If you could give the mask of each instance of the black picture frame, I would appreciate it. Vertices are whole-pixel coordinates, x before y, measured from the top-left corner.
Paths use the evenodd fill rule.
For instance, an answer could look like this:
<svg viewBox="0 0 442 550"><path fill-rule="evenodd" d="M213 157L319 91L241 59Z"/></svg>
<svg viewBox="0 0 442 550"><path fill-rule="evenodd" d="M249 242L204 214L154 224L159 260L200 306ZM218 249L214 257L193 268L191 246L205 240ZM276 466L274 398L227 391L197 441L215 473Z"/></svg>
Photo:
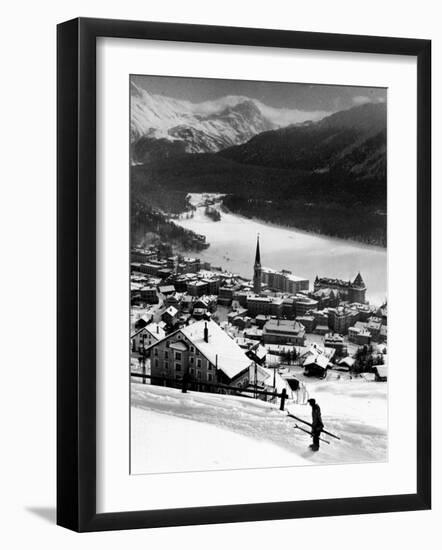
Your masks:
<svg viewBox="0 0 442 550"><path fill-rule="evenodd" d="M430 370L431 306L430 284L431 215L431 41L417 39L363 36L166 23L80 18L58 24L57 33L58 56L57 63L58 212L57 317L58 330L57 341L57 524L78 532L293 518L419 510L429 509L431 505L431 378ZM417 310L417 493L367 497L154 510L97 514L96 509L96 266L96 60L96 41L97 37L108 37L270 47L412 56L417 58Z"/></svg>

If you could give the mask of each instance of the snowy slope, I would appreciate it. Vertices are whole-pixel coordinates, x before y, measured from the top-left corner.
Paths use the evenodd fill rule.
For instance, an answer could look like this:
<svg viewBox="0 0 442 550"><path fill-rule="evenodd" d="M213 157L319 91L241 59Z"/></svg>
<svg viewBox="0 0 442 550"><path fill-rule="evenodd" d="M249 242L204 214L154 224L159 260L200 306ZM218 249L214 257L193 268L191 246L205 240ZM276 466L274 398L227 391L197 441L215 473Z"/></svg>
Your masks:
<svg viewBox="0 0 442 550"><path fill-rule="evenodd" d="M183 142L187 153L215 152L230 146L244 143L254 136L268 130L308 120L317 120L329 113L322 112L306 112L293 109L277 109L243 96L228 96L200 103L193 103L156 94L152 94L132 83L131 88L131 141L135 142L143 137Z"/></svg>
<svg viewBox="0 0 442 550"><path fill-rule="evenodd" d="M387 417L386 384L354 380L312 385L310 394L320 403L326 428L342 437L341 441L334 440L326 436L331 445L322 444L320 452L314 453L309 450L310 436L294 428L295 422L277 407L263 401L240 397L193 392L185 394L175 389L132 383L132 473L235 468L251 468L316 464L338 464L387 460ZM310 420L310 407L289 403L287 408L298 417Z"/></svg>
<svg viewBox="0 0 442 550"><path fill-rule="evenodd" d="M330 463L384 462L388 460L388 391L387 384L362 379L344 380L308 380L298 375L298 378L307 384L309 396L316 399L322 410L322 415L326 430L338 435L342 438L340 443L324 434L324 438L331 442L330 446L321 444L321 451L313 456L315 462ZM299 417L309 420L311 407L293 404L288 406L288 411Z"/></svg>
<svg viewBox="0 0 442 550"><path fill-rule="evenodd" d="M304 465L308 463L305 459L298 457L274 444L263 441L256 441L249 437L207 423L175 417L172 422L170 416L145 409L134 407L131 412L132 426L132 459L131 474L174 472L248 468L252 465L257 468L272 465Z"/></svg>

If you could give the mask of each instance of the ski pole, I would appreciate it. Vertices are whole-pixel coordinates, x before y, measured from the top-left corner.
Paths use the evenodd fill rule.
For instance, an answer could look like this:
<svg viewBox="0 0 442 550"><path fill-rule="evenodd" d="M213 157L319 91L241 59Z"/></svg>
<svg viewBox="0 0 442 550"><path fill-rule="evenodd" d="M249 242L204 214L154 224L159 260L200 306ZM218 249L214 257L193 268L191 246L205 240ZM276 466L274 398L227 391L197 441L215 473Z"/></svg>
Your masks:
<svg viewBox="0 0 442 550"><path fill-rule="evenodd" d="M290 413L287 413L289 417L293 418L307 425L312 426L312 424ZM323 429L322 432L336 439L340 440L341 438L328 431Z"/></svg>
<svg viewBox="0 0 442 550"><path fill-rule="evenodd" d="M294 427L308 434L312 437L313 437L311 433L307 430L306 430L299 426L295 424ZM327 444L330 444L330 442L320 437L319 436L319 440Z"/></svg>

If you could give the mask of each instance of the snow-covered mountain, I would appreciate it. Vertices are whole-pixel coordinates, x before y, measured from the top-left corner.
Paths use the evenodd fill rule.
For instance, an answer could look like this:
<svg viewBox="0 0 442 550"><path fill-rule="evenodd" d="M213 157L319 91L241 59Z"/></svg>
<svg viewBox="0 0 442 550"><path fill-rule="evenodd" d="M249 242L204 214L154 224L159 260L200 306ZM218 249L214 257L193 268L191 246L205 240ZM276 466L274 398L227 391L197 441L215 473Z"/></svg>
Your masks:
<svg viewBox="0 0 442 550"><path fill-rule="evenodd" d="M278 109L265 105L259 101L242 96L231 95L199 103L193 103L156 94L152 94L132 83L131 88L131 143L144 139L151 147L152 139L183 145L186 153L216 152L230 146L244 143L256 135L265 131L309 120L317 120L328 114L321 111L313 112L285 109Z"/></svg>
<svg viewBox="0 0 442 550"><path fill-rule="evenodd" d="M328 172L331 167L339 168L341 173L349 172L360 177L386 181L386 145L387 107L385 103L365 103L346 110L337 112L318 121L307 124L300 124L274 130L254 137L246 143L223 150L220 154L242 164L313 170L317 172Z"/></svg>

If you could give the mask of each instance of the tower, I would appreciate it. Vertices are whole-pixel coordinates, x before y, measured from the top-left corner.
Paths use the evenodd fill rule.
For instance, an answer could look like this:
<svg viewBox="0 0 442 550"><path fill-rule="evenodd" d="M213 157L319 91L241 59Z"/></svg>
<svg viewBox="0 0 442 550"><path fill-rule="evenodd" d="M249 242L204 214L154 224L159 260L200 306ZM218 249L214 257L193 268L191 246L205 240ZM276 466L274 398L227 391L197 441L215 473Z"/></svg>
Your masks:
<svg viewBox="0 0 442 550"><path fill-rule="evenodd" d="M352 301L364 304L366 300L365 298L366 290L366 286L364 281L359 271L356 277L350 287L351 296L350 297L351 301Z"/></svg>
<svg viewBox="0 0 442 550"><path fill-rule="evenodd" d="M255 259L254 268L253 285L254 291L258 296L261 292L262 271L260 255L259 236L258 234L257 241Z"/></svg>

